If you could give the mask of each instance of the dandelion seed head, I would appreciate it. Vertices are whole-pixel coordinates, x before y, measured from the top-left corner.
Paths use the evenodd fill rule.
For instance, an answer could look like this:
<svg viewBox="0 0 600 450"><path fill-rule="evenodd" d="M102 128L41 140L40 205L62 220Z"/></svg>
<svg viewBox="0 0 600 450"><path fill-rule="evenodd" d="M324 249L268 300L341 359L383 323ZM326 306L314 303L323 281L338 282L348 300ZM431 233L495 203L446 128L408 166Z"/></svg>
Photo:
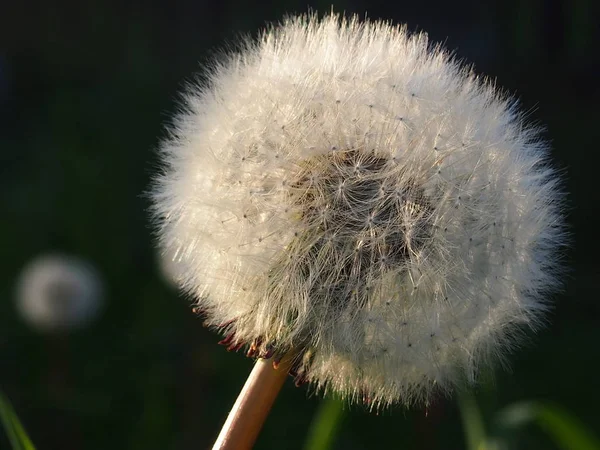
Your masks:
<svg viewBox="0 0 600 450"><path fill-rule="evenodd" d="M153 189L153 210L163 251L179 261L181 286L195 298L208 323L229 336L223 341L230 346L250 345L252 354L299 352L297 373L322 390L335 390L356 401L379 405L426 402L435 391L449 391L459 383L475 380L480 367L502 359L520 340L522 324L535 329L543 319L548 296L560 285L559 250L564 243L561 194L555 172L547 163L547 148L535 129L525 125L515 103L429 42L425 34L409 35L404 28L333 15L320 19L311 15L290 18L212 67L207 81L186 93L186 104L161 152L164 168Z"/></svg>
<svg viewBox="0 0 600 450"><path fill-rule="evenodd" d="M86 326L96 317L103 302L103 289L102 282L96 270L89 264L77 258L56 254L48 254L35 258L23 269L17 284L17 308L22 318L35 329L44 332L65 332Z"/></svg>

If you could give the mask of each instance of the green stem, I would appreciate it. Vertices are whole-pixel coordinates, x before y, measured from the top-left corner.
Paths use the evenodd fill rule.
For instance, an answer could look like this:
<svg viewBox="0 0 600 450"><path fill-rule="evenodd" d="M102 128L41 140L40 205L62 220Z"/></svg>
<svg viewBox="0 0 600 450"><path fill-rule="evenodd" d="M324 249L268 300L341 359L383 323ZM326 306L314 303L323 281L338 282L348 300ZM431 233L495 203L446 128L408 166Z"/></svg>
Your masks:
<svg viewBox="0 0 600 450"><path fill-rule="evenodd" d="M337 431L340 426L345 413L342 402L338 399L333 397L326 397L322 402L312 423L304 448L306 450L327 450L331 448L337 435Z"/></svg>
<svg viewBox="0 0 600 450"><path fill-rule="evenodd" d="M470 450L485 450L485 429L482 417L474 397L470 392L464 391L458 397L458 402L460 410L463 427L467 443L467 448Z"/></svg>

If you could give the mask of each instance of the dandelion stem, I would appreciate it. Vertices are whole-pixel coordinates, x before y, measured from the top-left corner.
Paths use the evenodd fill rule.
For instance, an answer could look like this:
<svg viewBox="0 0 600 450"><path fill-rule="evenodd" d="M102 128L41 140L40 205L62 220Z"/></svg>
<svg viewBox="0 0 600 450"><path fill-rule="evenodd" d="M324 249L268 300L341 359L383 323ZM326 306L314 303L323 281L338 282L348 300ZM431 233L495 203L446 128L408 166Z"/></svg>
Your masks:
<svg viewBox="0 0 600 450"><path fill-rule="evenodd" d="M252 448L261 428L288 374L293 357L288 354L278 365L276 370L273 366L271 360L258 359L227 418L225 423L214 445L212 450L240 450Z"/></svg>

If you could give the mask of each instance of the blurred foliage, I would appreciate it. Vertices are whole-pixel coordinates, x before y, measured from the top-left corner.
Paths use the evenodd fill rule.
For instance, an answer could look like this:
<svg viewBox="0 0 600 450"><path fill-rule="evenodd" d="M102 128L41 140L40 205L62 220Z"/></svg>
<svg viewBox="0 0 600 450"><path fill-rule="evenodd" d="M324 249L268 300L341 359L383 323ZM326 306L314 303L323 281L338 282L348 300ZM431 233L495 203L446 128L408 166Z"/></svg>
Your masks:
<svg viewBox="0 0 600 450"><path fill-rule="evenodd" d="M560 448L564 450L600 450L600 441L576 418L559 406L536 402L523 402L508 406L498 413L496 418L498 433L515 437L514 430L531 423L536 423L556 444Z"/></svg>
<svg viewBox="0 0 600 450"><path fill-rule="evenodd" d="M2 423L7 436L11 444L13 450L35 450L35 448L28 436L17 415L8 400L0 392L0 420Z"/></svg>
<svg viewBox="0 0 600 450"><path fill-rule="evenodd" d="M3 213L0 230L2 254L0 276L0 383L27 425L33 441L45 449L193 449L210 447L251 366L251 362L216 345L219 339L190 312L189 300L180 296L161 274L143 194L156 167L155 149L177 107L179 91L221 47L290 12L306 11L307 1L290 0L279 2L156 0L148 2L97 0L82 2L4 2L0 8L0 206ZM434 41L443 41L459 57L475 64L476 70L496 77L498 84L517 94L529 116L544 126L553 146L554 163L565 171L565 188L570 194L570 218L576 245L565 257L574 268L566 291L558 297L547 329L511 358L511 371L497 370L495 379L482 384L475 397L486 419L501 407L522 399L542 399L560 404L593 429L600 428L595 349L599 334L600 307L597 298L598 251L597 166L590 157L597 145L599 104L597 3L590 0L549 0L388 2L336 1L335 10L407 23L411 30L427 30ZM46 336L29 329L17 318L13 300L15 280L27 260L52 249L90 259L103 274L108 287L108 305L100 319L87 329L68 336ZM334 447L347 450L372 448L465 449L459 413L453 401L442 399L425 410L390 409L376 414L352 406L339 428ZM301 449L318 403L318 395L287 383L255 447ZM542 449L557 447L544 435L531 426L521 432L513 448ZM317 11L328 12L331 2L308 2ZM0 449L10 444L1 436Z"/></svg>
<svg viewBox="0 0 600 450"><path fill-rule="evenodd" d="M458 394L458 403L460 410L466 443L466 450L485 450L486 434L485 428L482 417L473 395L470 392L466 391Z"/></svg>
<svg viewBox="0 0 600 450"><path fill-rule="evenodd" d="M491 431L487 433L484 423L484 419L473 396L468 392L464 392L459 395L459 402L467 444L467 450L505 450L516 448L519 438L518 430L531 423L536 423L555 444L557 448L564 450L600 450L600 442L584 424L561 407L541 402L521 402L510 405L495 414L490 427Z"/></svg>
<svg viewBox="0 0 600 450"><path fill-rule="evenodd" d="M313 419L305 441L304 450L328 450L333 448L338 431L341 425L346 412L344 403L336 397L328 396L323 400Z"/></svg>
<svg viewBox="0 0 600 450"><path fill-rule="evenodd" d="M557 448L564 450L600 450L600 442L589 429L576 418L559 406L536 402L521 402L510 405L495 414L489 427L485 426L484 419L473 395L468 390L458 394L458 403L462 419L466 450L508 450L515 447L519 437L517 430L535 422L556 444ZM322 402L312 424L304 450L328 450L334 447L338 429L345 412L343 403L334 398L326 398ZM486 428L492 429L486 433Z"/></svg>

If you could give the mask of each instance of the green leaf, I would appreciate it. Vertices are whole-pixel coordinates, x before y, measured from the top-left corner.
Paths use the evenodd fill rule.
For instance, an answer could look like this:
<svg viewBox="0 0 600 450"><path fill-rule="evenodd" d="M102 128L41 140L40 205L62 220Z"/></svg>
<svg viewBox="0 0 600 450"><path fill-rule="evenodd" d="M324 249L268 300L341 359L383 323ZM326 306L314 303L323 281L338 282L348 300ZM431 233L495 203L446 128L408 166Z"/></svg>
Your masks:
<svg viewBox="0 0 600 450"><path fill-rule="evenodd" d="M323 400L309 431L309 434L304 447L305 450L327 450L331 448L335 440L336 435L345 413L342 402L338 398L328 397Z"/></svg>
<svg viewBox="0 0 600 450"><path fill-rule="evenodd" d="M476 403L474 396L469 391L462 391L458 397L458 402L465 435L467 443L468 450L482 450L486 448L485 442L486 438L485 429L482 416Z"/></svg>
<svg viewBox="0 0 600 450"><path fill-rule="evenodd" d="M559 448L566 450L600 450L600 442L577 418L558 406L544 403L532 402L525 402L510 406L498 413L497 424L501 427L507 429L519 428L529 423L534 422L552 438Z"/></svg>
<svg viewBox="0 0 600 450"><path fill-rule="evenodd" d="M19 419L7 398L0 392L0 416L13 450L35 450L35 447L29 438Z"/></svg>

